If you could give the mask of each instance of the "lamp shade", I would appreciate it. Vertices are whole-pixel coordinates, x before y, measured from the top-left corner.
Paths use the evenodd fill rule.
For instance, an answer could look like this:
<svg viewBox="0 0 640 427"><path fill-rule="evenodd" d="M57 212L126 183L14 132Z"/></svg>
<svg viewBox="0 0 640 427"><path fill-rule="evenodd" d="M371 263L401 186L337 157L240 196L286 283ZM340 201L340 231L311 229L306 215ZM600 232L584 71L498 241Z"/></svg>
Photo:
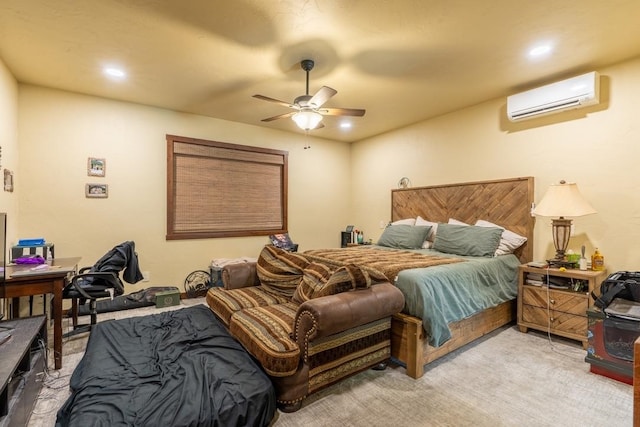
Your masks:
<svg viewBox="0 0 640 427"><path fill-rule="evenodd" d="M566 183L562 181L558 184L552 184L547 191L543 198L535 208L533 212L535 215L547 217L577 217L596 213L596 210L584 199L575 183Z"/></svg>
<svg viewBox="0 0 640 427"><path fill-rule="evenodd" d="M298 112L292 116L293 121L297 124L298 127L306 131L316 128L322 119L322 115L316 112L308 110L303 110Z"/></svg>

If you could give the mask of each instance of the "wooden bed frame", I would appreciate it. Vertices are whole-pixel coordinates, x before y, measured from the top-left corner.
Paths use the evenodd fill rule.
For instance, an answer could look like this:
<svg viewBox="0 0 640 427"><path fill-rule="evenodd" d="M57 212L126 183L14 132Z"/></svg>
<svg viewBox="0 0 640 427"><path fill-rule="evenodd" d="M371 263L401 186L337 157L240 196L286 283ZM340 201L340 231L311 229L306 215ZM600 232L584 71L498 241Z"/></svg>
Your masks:
<svg viewBox="0 0 640 427"><path fill-rule="evenodd" d="M519 178L391 190L392 210L391 215L392 221L420 216L426 220L434 222L447 222L450 217L473 225L479 218L498 224L522 236L526 236L528 240L516 253L522 263L533 260L533 231L535 220L531 213L534 201L534 181L532 177ZM392 356L406 364L407 375L417 379L423 375L425 365L512 321L515 317L516 299L476 314L466 319L449 324L453 337L443 345L437 348L428 345L421 319L404 314L397 314L392 320L392 341L391 348Z"/></svg>

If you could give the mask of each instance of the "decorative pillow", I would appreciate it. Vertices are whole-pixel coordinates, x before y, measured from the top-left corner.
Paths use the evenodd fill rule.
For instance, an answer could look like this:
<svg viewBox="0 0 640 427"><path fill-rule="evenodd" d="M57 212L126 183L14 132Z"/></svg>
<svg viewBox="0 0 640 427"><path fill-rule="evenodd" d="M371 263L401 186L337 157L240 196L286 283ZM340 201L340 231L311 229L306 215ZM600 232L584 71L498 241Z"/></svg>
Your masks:
<svg viewBox="0 0 640 427"><path fill-rule="evenodd" d="M312 261L304 271L304 275L293 296L292 300L299 304L311 299L332 295L351 290L367 288L375 281L368 272L353 264L349 264L332 271L329 267Z"/></svg>
<svg viewBox="0 0 640 427"><path fill-rule="evenodd" d="M415 225L416 221L416 219L414 218L410 218L406 219L403 219L392 222L391 225L408 225L412 226Z"/></svg>
<svg viewBox="0 0 640 427"><path fill-rule="evenodd" d="M502 229L502 233L499 245L495 253L496 256L501 255L510 254L512 253L526 242L527 238L519 235L503 227L484 220L478 220L475 224L476 226L485 227L496 227Z"/></svg>
<svg viewBox="0 0 640 427"><path fill-rule="evenodd" d="M377 243L378 245L383 246L401 249L420 249L426 239L431 227L423 226L397 225L391 225L384 230Z"/></svg>
<svg viewBox="0 0 640 427"><path fill-rule="evenodd" d="M257 262L257 274L261 284L265 291L275 296L283 297L291 299L295 291L303 276L303 270L309 265L309 261L303 256L297 253L289 252L271 245L267 245L261 252Z"/></svg>
<svg viewBox="0 0 640 427"><path fill-rule="evenodd" d="M418 216L415 223L416 226L430 226L431 228L430 232L429 232L425 241L422 246L423 249L428 249L432 247L436 236L438 223L433 222L425 220L420 216Z"/></svg>
<svg viewBox="0 0 640 427"><path fill-rule="evenodd" d="M475 226L451 224L439 224L437 233L433 248L441 252L465 256L488 257L493 257L500 241L503 229L497 228L481 227Z"/></svg>

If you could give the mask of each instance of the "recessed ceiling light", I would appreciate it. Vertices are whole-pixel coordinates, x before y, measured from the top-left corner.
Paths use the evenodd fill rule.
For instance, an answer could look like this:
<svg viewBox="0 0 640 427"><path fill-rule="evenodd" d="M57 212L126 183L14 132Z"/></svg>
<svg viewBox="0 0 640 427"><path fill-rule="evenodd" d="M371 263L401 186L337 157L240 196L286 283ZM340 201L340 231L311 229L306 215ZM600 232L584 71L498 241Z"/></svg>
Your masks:
<svg viewBox="0 0 640 427"><path fill-rule="evenodd" d="M549 44L541 44L529 50L528 55L533 58L538 58L550 54L552 50L552 46Z"/></svg>
<svg viewBox="0 0 640 427"><path fill-rule="evenodd" d="M123 79L126 77L126 73L122 69L111 67L107 67L103 69L104 74L109 77L112 78L119 79Z"/></svg>
<svg viewBox="0 0 640 427"><path fill-rule="evenodd" d="M352 127L352 123L350 122L341 122L340 124L340 128L345 129L350 129Z"/></svg>

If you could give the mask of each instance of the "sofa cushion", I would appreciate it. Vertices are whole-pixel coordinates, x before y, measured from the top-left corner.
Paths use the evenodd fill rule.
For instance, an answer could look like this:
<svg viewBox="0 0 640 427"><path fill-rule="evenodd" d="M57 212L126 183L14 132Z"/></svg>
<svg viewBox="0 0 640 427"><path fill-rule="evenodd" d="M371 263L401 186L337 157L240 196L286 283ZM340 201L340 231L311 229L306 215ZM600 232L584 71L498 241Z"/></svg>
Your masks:
<svg viewBox="0 0 640 427"><path fill-rule="evenodd" d="M294 319L298 308L298 304L290 302L288 303L259 307L249 308L236 312L231 316L230 329L231 334L242 343L249 353L257 359L268 374L277 377L292 376L297 370L300 359L300 350L297 344L289 337L292 331Z"/></svg>
<svg viewBox="0 0 640 427"><path fill-rule="evenodd" d="M207 293L206 299L207 303L213 312L228 326L233 313L242 309L283 303L288 301L287 298L276 296L265 291L262 286L253 286L249 287L230 290L217 287L210 288Z"/></svg>
<svg viewBox="0 0 640 427"><path fill-rule="evenodd" d="M372 283L372 279L368 272L364 271L356 265L352 264L348 264L333 271L325 265L314 262L311 262L303 272L303 277L294 294L292 300L300 304L311 299L335 294L355 289L368 288Z"/></svg>
<svg viewBox="0 0 640 427"><path fill-rule="evenodd" d="M271 245L267 245L261 252L257 262L257 273L261 284L265 291L275 296L291 299L303 275L303 270L308 266L309 262L305 257L300 254L286 251Z"/></svg>

